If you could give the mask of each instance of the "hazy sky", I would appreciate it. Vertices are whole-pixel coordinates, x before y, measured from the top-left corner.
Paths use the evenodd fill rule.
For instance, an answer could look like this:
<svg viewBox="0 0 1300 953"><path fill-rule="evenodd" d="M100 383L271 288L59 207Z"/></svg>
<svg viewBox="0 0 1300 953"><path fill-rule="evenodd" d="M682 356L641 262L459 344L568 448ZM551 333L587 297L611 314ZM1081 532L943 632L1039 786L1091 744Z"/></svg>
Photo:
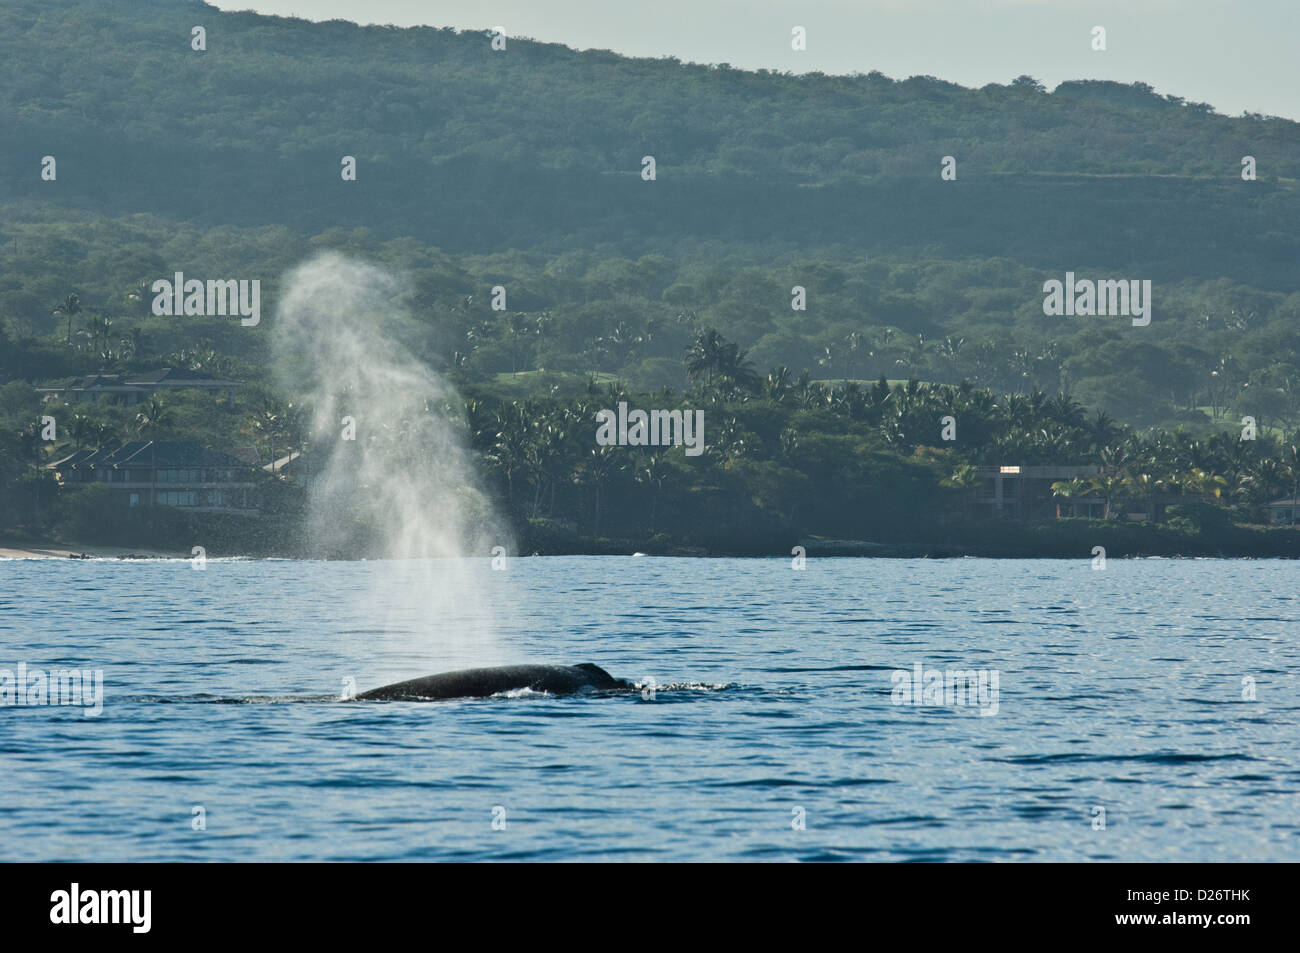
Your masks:
<svg viewBox="0 0 1300 953"><path fill-rule="evenodd" d="M970 86L1003 83L1027 72L1051 88L1064 79L1090 78L1148 82L1160 92L1208 103L1229 116L1248 110L1300 120L1300 0L804 0L798 3L775 0L208 0L223 9L253 9L264 13L317 19L481 29L502 25L508 34L638 56L670 55L698 63L726 62L736 67L836 73L877 70L895 78L926 74ZM791 29L798 24L807 30L807 51L791 50ZM1091 50L1091 29L1099 25L1107 29L1107 51Z"/></svg>

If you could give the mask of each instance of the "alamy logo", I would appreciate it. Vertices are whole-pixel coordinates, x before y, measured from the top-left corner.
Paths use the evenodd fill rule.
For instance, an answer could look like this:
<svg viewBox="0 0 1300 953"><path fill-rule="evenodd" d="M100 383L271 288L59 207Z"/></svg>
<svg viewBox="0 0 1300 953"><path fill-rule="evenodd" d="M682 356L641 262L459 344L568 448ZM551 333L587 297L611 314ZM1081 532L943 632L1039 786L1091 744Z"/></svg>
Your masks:
<svg viewBox="0 0 1300 953"><path fill-rule="evenodd" d="M97 717L103 711L103 670L54 670L48 673L41 669L28 670L25 662L20 662L16 673L9 669L0 669L0 706L69 706L82 707L84 717Z"/></svg>
<svg viewBox="0 0 1300 953"><path fill-rule="evenodd" d="M1132 317L1132 326L1148 326L1151 320L1151 280L1075 280L1075 272L1066 272L1064 283L1054 279L1046 281L1043 286L1044 293L1043 314L1050 316L1098 316L1119 315Z"/></svg>
<svg viewBox="0 0 1300 953"><path fill-rule="evenodd" d="M926 669L923 663L917 661L911 670L895 670L891 677L894 686L890 695L893 705L952 707L976 707L980 716L992 716L998 714L1000 671L993 669L967 670L948 670Z"/></svg>
<svg viewBox="0 0 1300 953"><path fill-rule="evenodd" d="M80 885L74 881L68 890L54 891L51 895L50 922L54 924L130 924L136 934L147 933L151 930L151 890L81 890Z"/></svg>
<svg viewBox="0 0 1300 953"><path fill-rule="evenodd" d="M653 410L648 413L639 409L628 411L626 402L619 402L617 416L612 410L604 409L597 412L596 419L599 425L596 436L597 445L604 446L686 446L686 456L699 456L704 451L704 410L687 411L677 410Z"/></svg>
<svg viewBox="0 0 1300 953"><path fill-rule="evenodd" d="M260 324L260 279L244 279L210 280L185 279L182 272L176 272L173 280L159 279L150 286L155 295L152 305L152 313L156 316L212 316L239 315L243 326L251 327Z"/></svg>

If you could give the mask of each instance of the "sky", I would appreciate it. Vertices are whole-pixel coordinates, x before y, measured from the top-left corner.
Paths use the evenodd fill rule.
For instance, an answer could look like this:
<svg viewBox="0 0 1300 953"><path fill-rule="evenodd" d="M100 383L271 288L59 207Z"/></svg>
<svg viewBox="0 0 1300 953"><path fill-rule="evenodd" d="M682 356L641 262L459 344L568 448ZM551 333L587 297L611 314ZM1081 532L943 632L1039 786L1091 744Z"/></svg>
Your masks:
<svg viewBox="0 0 1300 953"><path fill-rule="evenodd" d="M1300 120L1300 0L801 0L347 0L207 0L219 8L319 20L482 29L504 26L506 33L584 49L607 49L630 56L672 56L694 63L727 63L736 68L828 73L881 72L894 78L926 74L974 88L1028 74L1052 88L1066 78L1149 83L1160 93L1208 103L1227 116L1249 111ZM797 25L806 29L806 51L791 50L791 30ZM1106 51L1092 50L1092 31L1097 25L1106 28Z"/></svg>

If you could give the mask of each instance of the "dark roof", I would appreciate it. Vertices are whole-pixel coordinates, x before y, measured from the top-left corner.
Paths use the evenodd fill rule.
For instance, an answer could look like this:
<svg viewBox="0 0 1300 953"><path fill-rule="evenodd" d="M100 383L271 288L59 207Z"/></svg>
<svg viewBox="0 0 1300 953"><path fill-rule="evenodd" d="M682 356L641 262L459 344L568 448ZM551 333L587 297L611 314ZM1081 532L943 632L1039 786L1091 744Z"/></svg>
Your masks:
<svg viewBox="0 0 1300 953"><path fill-rule="evenodd" d="M49 463L47 467L53 469L71 467L80 464L89 457L95 455L100 452L97 450L81 449L60 460Z"/></svg>
<svg viewBox="0 0 1300 953"><path fill-rule="evenodd" d="M134 389L133 385L125 384L121 374L95 374L84 376L63 379L35 388L39 390L79 390L110 387Z"/></svg>
<svg viewBox="0 0 1300 953"><path fill-rule="evenodd" d="M273 461L262 466L263 470L283 475L298 475L305 476L318 474L324 471L329 463L328 457L320 452L306 451L291 451L285 455Z"/></svg>
<svg viewBox="0 0 1300 953"><path fill-rule="evenodd" d="M191 442L131 441L114 450L79 451L60 461L46 465L50 468L113 467L129 464L162 468L183 467L250 469L248 464L229 454L208 449Z"/></svg>
<svg viewBox="0 0 1300 953"><path fill-rule="evenodd" d="M202 372L166 367L153 370L120 374L96 374L64 379L37 387L41 391L88 390L102 388L114 388L132 390L142 387L153 387L161 384L184 385L204 385L227 386L241 383L217 378Z"/></svg>
<svg viewBox="0 0 1300 953"><path fill-rule="evenodd" d="M260 450L255 446L243 446L234 448L230 450L230 455L238 459L249 466L260 466L263 458Z"/></svg>
<svg viewBox="0 0 1300 953"><path fill-rule="evenodd" d="M223 381L208 374L197 371L178 369L168 367L151 371L123 374L126 383L134 385L156 385L163 382L172 383L237 383L232 381Z"/></svg>

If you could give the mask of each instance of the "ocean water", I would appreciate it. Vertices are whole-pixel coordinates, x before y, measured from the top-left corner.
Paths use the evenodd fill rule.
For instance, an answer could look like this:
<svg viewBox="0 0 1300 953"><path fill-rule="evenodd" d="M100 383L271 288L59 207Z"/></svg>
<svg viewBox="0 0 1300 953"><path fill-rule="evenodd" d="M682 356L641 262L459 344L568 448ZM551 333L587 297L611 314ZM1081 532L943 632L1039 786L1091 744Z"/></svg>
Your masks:
<svg viewBox="0 0 1300 953"><path fill-rule="evenodd" d="M596 860L1159 861L1300 860L1300 565L1286 561L1112 560L1099 572L1088 561L821 559L796 572L788 560L578 557L435 564L212 560L199 572L187 561L0 561L0 669L102 669L103 713L45 705L0 706L0 860ZM594 662L620 677L655 680L654 692L566 697L537 695L420 703L342 701L343 694L449 668L503 661ZM910 685L915 668L985 671L984 711L971 704L896 704L895 671Z"/></svg>

